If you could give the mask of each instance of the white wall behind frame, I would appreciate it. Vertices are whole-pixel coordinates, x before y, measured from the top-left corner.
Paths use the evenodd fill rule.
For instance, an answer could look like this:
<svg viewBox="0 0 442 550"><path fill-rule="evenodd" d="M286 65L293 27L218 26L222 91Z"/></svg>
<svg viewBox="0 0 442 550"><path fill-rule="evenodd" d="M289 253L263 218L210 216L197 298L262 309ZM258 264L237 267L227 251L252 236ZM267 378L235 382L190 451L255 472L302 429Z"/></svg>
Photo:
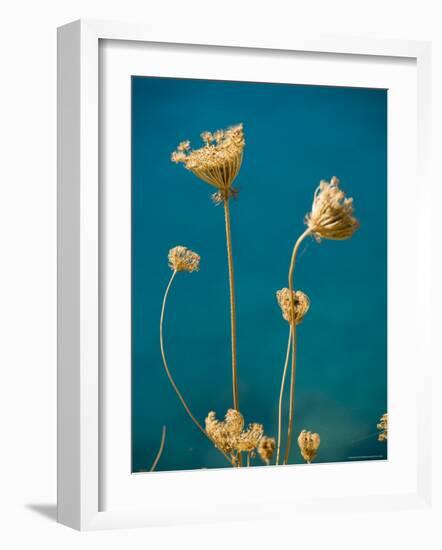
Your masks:
<svg viewBox="0 0 442 550"><path fill-rule="evenodd" d="M20 0L3 6L4 26L0 36L4 82L0 90L1 127L2 161L0 168L2 192L0 224L2 238L1 303L1 366L5 377L0 402L3 436L8 448L1 454L2 522L0 545L14 549L39 546L49 549L96 549L99 544L108 548L191 547L195 549L223 549L233 542L260 549L286 546L296 532L297 545L312 548L354 548L357 540L358 549L387 548L437 548L442 545L439 525L441 510L399 512L380 519L376 514L326 517L322 514L288 522L230 524L219 527L210 525L80 534L55 524L32 508L52 513L55 500L55 279L56 244L55 235L55 150L55 91L55 28L80 16L144 22L150 24L206 29L208 35L220 28L226 35L233 29L247 34L247 28L270 38L279 33L309 32L316 35L327 33L433 40L433 126L442 127L442 109L437 98L442 97L442 38L440 32L440 4L439 0L355 2L351 0L304 2L278 0L267 2L225 0L214 18L213 5L204 0L183 2L141 2L137 0L65 0L61 2ZM442 382L440 371L442 360L438 351L434 383L434 464L442 464L442 451L439 434L442 416L439 395ZM442 488L440 469L434 471L435 501L440 503ZM434 255L433 270L435 280L442 280L440 252ZM442 203L442 186L435 185L433 203ZM439 312L442 306L440 291L435 288L434 303ZM434 242L440 241L439 224L434 220ZM435 145L440 151L440 138L435 136Z"/></svg>
<svg viewBox="0 0 442 550"><path fill-rule="evenodd" d="M102 349L105 404L103 411L103 462L104 468L102 502L103 510L149 508L151 501L155 503L152 516L168 509L170 518L199 517L198 502L212 503L241 517L246 502L260 502L264 493L266 503L277 502L283 494L295 501L293 494L321 498L416 492L416 478L415 365L418 361L417 341L413 339L413 327L403 315L403 301L409 289L418 286L417 263L410 264L409 248L417 249L416 233L406 218L414 208L413 190L416 167L416 67L412 60L375 57L320 54L267 52L221 48L216 49L192 47L178 48L168 45L103 40L101 44L102 124L103 153L101 162L104 224L103 229L104 322ZM245 472L218 471L159 473L130 476L131 427L130 246L130 188L131 184L130 127L131 114L130 107L131 75L148 75L332 85L346 85L385 88L389 89L389 164L389 404L395 437L389 441L389 463L371 462L352 464L315 465L314 469L255 469ZM411 318L417 318L417 301L409 304ZM286 486L294 487L289 496L286 492ZM236 508L231 498L236 493ZM192 501L182 497L193 494ZM411 343L405 349L403 340Z"/></svg>

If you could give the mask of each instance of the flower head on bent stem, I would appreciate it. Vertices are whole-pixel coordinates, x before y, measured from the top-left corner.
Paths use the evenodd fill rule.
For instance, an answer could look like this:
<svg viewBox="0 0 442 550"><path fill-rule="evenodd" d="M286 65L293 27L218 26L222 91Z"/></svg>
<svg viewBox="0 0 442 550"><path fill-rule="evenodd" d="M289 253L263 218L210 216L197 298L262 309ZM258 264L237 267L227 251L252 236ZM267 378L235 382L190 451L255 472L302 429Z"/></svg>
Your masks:
<svg viewBox="0 0 442 550"><path fill-rule="evenodd" d="M196 253L184 246L176 246L170 250L168 254L169 266L173 271L181 272L184 271L191 272L198 271L200 262L200 256Z"/></svg>
<svg viewBox="0 0 442 550"><path fill-rule="evenodd" d="M176 246L170 250L168 256L169 266L172 270L172 274L166 288L162 304L159 329L160 337L160 349L164 368L170 383L178 398L191 420L202 433L214 444L213 440L194 415L175 382L170 371L166 357L164 344L163 329L166 305L170 289L177 273L185 271L190 272L197 271L199 267L200 256L186 247L182 246ZM221 449L219 449L229 463L233 465L231 458Z"/></svg>
<svg viewBox="0 0 442 550"><path fill-rule="evenodd" d="M221 421L216 418L216 414L212 411L208 413L205 421L206 431L214 442L217 448L230 455L233 462L237 462L241 452L248 453L249 458L255 455L255 450L266 464L272 456L275 445L275 440L264 435L264 429L262 424L254 423L249 424L248 428L244 429L244 419L241 413L234 409L229 409L225 416L225 420Z"/></svg>
<svg viewBox="0 0 442 550"><path fill-rule="evenodd" d="M262 461L269 465L270 461L273 456L276 446L276 442L274 438L270 438L264 435L260 440L257 449L259 455Z"/></svg>
<svg viewBox="0 0 442 550"><path fill-rule="evenodd" d="M359 223L354 216L353 199L345 197L345 193L339 188L339 179L333 175L330 182L322 180L315 192L311 211L306 217L305 221L312 234L319 240L322 238L336 240L342 240L350 238L359 227Z"/></svg>
<svg viewBox="0 0 442 550"><path fill-rule="evenodd" d="M305 221L307 228L296 241L292 253L288 276L289 295L291 303L291 311L292 363L291 370L289 423L284 463L287 464L289 459L293 432L294 400L296 369L296 310L294 286L294 272L297 254L302 241L309 235L314 235L318 242L322 239L342 240L350 238L360 225L354 216L353 199L345 197L344 193L339 187L339 179L333 176L330 182L323 180L315 191L311 213L306 216Z"/></svg>

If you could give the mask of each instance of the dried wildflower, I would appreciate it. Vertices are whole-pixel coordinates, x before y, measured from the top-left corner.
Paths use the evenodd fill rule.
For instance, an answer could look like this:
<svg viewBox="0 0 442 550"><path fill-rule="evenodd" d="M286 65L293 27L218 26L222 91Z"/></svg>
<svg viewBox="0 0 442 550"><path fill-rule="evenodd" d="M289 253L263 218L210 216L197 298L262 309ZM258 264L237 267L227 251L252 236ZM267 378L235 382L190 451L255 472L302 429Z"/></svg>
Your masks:
<svg viewBox="0 0 442 550"><path fill-rule="evenodd" d="M190 150L190 141L186 140L187 141L181 141L177 148L177 151L180 152L184 152Z"/></svg>
<svg viewBox="0 0 442 550"><path fill-rule="evenodd" d="M270 438L264 435L260 440L257 449L259 455L262 460L269 466L270 460L273 456L276 445L276 442L274 438Z"/></svg>
<svg viewBox="0 0 442 550"><path fill-rule="evenodd" d="M218 190L213 196L213 200L217 203L228 200L231 196L235 196L237 192L232 186L241 166L245 143L243 129L243 125L239 124L224 130L219 130L214 133L202 132L201 137L205 144L201 149L191 150L189 141L181 142L176 151L172 153L171 160L177 163L182 162L186 168L191 171L198 177Z"/></svg>
<svg viewBox="0 0 442 550"><path fill-rule="evenodd" d="M310 306L310 301L307 295L301 291L293 291L295 318L296 324L300 324L308 311ZM283 288L276 293L278 303L282 311L283 318L290 323L292 322L290 292L289 288Z"/></svg>
<svg viewBox="0 0 442 550"><path fill-rule="evenodd" d="M225 416L225 420L221 421L216 418L215 412L209 412L205 421L206 427L206 431L217 447L223 451L230 454L233 460L236 460L237 453L246 452L253 454L256 449L261 457L271 458L275 445L275 441L264 436L264 429L262 424L254 423L249 424L247 430L244 430L244 419L241 413L234 409L229 409Z"/></svg>
<svg viewBox="0 0 442 550"><path fill-rule="evenodd" d="M309 463L315 458L320 444L320 437L317 433L313 433L309 431L302 430L298 437L298 443L302 457Z"/></svg>
<svg viewBox="0 0 442 550"><path fill-rule="evenodd" d="M380 421L377 425L378 430L380 430L380 432L378 436L378 441L387 441L388 439L388 413L384 413L380 419Z"/></svg>
<svg viewBox="0 0 442 550"><path fill-rule="evenodd" d="M322 180L315 193L311 212L306 217L305 222L312 233L319 242L321 238L336 240L341 240L350 238L358 228L359 224L353 215L354 211L352 198L345 198L345 194L339 187L339 179L333 176L330 182Z"/></svg>
<svg viewBox="0 0 442 550"><path fill-rule="evenodd" d="M214 442L217 447L227 453L233 453L237 448L237 443L241 435L244 424L244 420L240 412L233 409L229 409L223 422L216 419L216 415L213 411L209 413L205 421L207 432Z"/></svg>
<svg viewBox="0 0 442 550"><path fill-rule="evenodd" d="M244 425L244 419L241 413L234 409L229 409L225 416L225 424L229 432L235 437L239 437L243 431Z"/></svg>
<svg viewBox="0 0 442 550"><path fill-rule="evenodd" d="M184 246L176 246L169 251L168 257L169 263L169 267L174 271L180 272L184 271L191 272L199 270L200 256L196 253Z"/></svg>
<svg viewBox="0 0 442 550"><path fill-rule="evenodd" d="M243 452L252 452L258 446L259 442L262 437L264 432L263 425L257 423L253 423L249 425L248 430L243 432L238 439L236 447L238 451Z"/></svg>

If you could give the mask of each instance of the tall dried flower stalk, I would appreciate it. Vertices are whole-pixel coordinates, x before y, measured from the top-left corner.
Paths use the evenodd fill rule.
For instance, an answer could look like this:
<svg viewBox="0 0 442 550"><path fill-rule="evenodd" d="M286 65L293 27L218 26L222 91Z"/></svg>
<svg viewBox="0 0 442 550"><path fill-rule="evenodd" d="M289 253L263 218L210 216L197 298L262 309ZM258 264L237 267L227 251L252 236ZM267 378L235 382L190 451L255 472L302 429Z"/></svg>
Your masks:
<svg viewBox="0 0 442 550"><path fill-rule="evenodd" d="M291 448L293 428L296 367L296 331L295 306L293 280L297 255L302 241L309 235L313 235L319 243L321 239L344 240L350 238L360 225L353 215L353 199L345 197L344 193L339 187L339 179L333 176L329 182L322 180L315 192L311 212L306 215L305 221L307 228L297 240L293 248L289 270L288 279L291 303L292 350L289 421L284 464L288 463Z"/></svg>
<svg viewBox="0 0 442 550"><path fill-rule="evenodd" d="M317 188L315 192L311 211L306 217L305 222L311 232L319 242L321 239L342 240L350 238L359 227L359 223L354 216L353 199L345 197L345 193L338 187L340 182L337 177L333 176L329 182L322 180Z"/></svg>
<svg viewBox="0 0 442 550"><path fill-rule="evenodd" d="M200 136L206 145L198 149L192 150L189 141L183 141L172 154L171 158L173 162L184 164L185 168L191 171L200 179L217 189L212 198L216 204L224 204L225 226L229 279L230 302L231 341L233 407L239 411L237 363L236 318L234 274L229 199L237 195L237 190L233 188L233 183L241 167L245 142L244 138L243 125L239 124L223 130L219 130L213 133L204 131Z"/></svg>
<svg viewBox="0 0 442 550"><path fill-rule="evenodd" d="M297 254L302 241L310 234L310 229L303 232L296 242L293 250L290 264L288 277L290 306L289 321L291 326L292 338L291 361L290 391L289 404L289 418L286 448L284 458L284 464L288 463L290 452L292 439L294 412L295 385L296 375L296 349L297 345L296 316L296 309L295 294L293 285L294 271Z"/></svg>
<svg viewBox="0 0 442 550"><path fill-rule="evenodd" d="M290 325L288 343L281 384L278 408L278 437L276 461L277 466L279 463L281 442L282 424L282 408L285 383L292 342L292 332L291 321L292 317L290 292L288 288L283 288L276 293L278 303L281 309L283 317ZM296 325L300 324L308 311L310 306L310 301L306 294L300 291L293 293L295 304L295 312L294 316Z"/></svg>
<svg viewBox="0 0 442 550"><path fill-rule="evenodd" d="M200 431L216 446L215 442L202 426L193 414L183 396L177 386L171 374L166 358L164 346L163 327L167 300L170 289L177 273L182 272L193 272L199 270L200 256L194 252L183 246L176 246L169 251L168 259L170 268L172 273L164 294L162 305L160 320L160 346L163 363L166 373L171 384L180 401L188 415ZM219 449L226 459L232 464L232 460L229 457L223 450Z"/></svg>
<svg viewBox="0 0 442 550"><path fill-rule="evenodd" d="M278 426L277 447L277 451L275 464L278 465L279 464L281 444L282 426L282 410L284 390L287 371L290 355L291 346L292 338L292 330L290 326L289 333L285 361L284 365L278 404Z"/></svg>
<svg viewBox="0 0 442 550"><path fill-rule="evenodd" d="M162 455L164 449L166 436L166 426L163 426L162 431L162 435L159 449L152 465L150 469L151 472L154 471Z"/></svg>

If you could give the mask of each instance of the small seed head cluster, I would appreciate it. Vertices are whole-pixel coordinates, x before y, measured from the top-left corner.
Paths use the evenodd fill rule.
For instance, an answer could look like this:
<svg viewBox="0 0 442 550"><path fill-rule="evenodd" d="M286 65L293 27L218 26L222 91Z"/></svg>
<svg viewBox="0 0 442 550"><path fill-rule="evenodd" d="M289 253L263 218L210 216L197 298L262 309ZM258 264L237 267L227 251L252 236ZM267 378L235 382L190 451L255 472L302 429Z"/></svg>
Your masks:
<svg viewBox="0 0 442 550"><path fill-rule="evenodd" d="M191 272L199 270L200 256L196 253L184 246L176 246L170 250L168 255L169 267L174 271L180 272L184 271Z"/></svg>
<svg viewBox="0 0 442 550"><path fill-rule="evenodd" d="M274 438L270 438L264 435L260 440L257 449L259 455L262 461L269 465L270 461L273 456L276 445L276 442Z"/></svg>
<svg viewBox="0 0 442 550"><path fill-rule="evenodd" d="M293 291L292 295L294 300L294 307L295 323L300 324L310 308L310 301L307 295L301 291ZM282 311L283 318L290 323L292 322L292 303L290 297L290 290L287 288L283 288L276 293L278 303Z"/></svg>
<svg viewBox="0 0 442 550"><path fill-rule="evenodd" d="M264 436L264 429L262 424L255 423L251 423L245 431L244 426L244 419L241 413L234 409L229 409L226 414L224 421L217 420L215 411L209 412L205 420L206 430L209 435L219 449L230 455L234 463L237 463L238 452L250 452L253 456L256 450L264 462L268 463L273 454L275 443L273 439ZM273 441L273 450L272 448L271 441Z"/></svg>
<svg viewBox="0 0 442 550"><path fill-rule="evenodd" d="M333 176L330 182L322 180L315 193L311 212L306 216L305 223L319 242L322 238L336 240L342 240L350 238L358 228L359 224L354 216L353 199L345 197L345 193L339 188L339 179Z"/></svg>
<svg viewBox="0 0 442 550"><path fill-rule="evenodd" d="M377 425L377 427L380 432L378 436L378 441L382 442L383 441L387 441L388 439L388 413L384 413L380 419L380 421Z"/></svg>
<svg viewBox="0 0 442 550"><path fill-rule="evenodd" d="M302 456L307 463L311 463L316 456L320 443L320 437L317 433L313 433L309 431L302 430L298 437L298 443L300 450Z"/></svg>
<svg viewBox="0 0 442 550"><path fill-rule="evenodd" d="M242 123L223 130L218 130L214 133L208 132L202 132L201 137L205 145L198 149L192 150L189 141L184 141L179 144L176 150L172 153L171 160L176 163L183 163L185 167L205 182L218 190L212 197L216 205L236 195L238 191L231 187L241 167L245 143Z"/></svg>

